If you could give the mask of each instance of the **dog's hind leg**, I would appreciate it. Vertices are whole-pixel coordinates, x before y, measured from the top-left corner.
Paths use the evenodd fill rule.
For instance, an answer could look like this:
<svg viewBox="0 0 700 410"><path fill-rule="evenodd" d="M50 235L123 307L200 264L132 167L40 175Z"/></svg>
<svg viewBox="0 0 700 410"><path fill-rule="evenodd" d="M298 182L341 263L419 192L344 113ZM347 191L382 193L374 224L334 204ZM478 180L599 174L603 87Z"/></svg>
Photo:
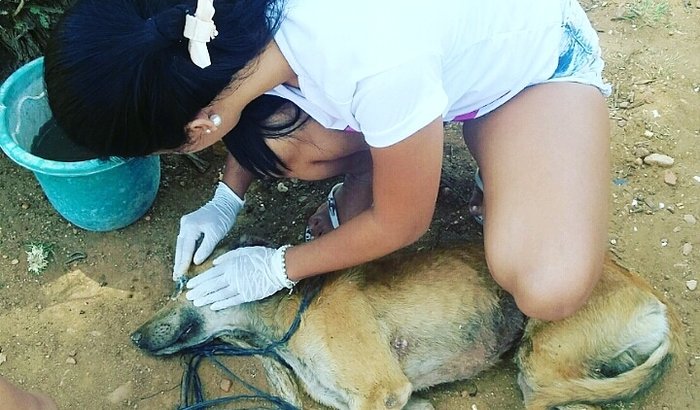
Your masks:
<svg viewBox="0 0 700 410"><path fill-rule="evenodd" d="M623 272L607 272L587 305L575 315L563 321L547 323L532 320L528 325L523 343L516 357L516 361L520 370L519 381L527 409L546 409L571 403L603 404L612 401L627 400L650 386L662 375L671 359L676 346L675 317L653 293Z"/></svg>

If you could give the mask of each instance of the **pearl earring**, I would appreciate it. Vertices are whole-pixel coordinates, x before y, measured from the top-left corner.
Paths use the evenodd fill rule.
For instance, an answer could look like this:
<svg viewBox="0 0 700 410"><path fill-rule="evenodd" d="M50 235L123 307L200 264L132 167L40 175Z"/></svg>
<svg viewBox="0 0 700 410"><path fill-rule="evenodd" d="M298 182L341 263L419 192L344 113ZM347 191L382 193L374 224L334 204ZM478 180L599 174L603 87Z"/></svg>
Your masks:
<svg viewBox="0 0 700 410"><path fill-rule="evenodd" d="M221 117L217 114L212 114L209 118L215 126L219 127L222 123L222 121Z"/></svg>

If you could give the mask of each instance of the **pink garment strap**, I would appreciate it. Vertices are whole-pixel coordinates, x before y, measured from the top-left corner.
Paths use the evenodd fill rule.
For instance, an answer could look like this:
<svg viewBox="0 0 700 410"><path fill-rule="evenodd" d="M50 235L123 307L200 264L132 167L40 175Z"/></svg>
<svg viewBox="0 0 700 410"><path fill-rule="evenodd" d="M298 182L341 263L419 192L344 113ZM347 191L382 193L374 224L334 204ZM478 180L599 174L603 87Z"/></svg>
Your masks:
<svg viewBox="0 0 700 410"><path fill-rule="evenodd" d="M462 122L470 120L476 118L477 115L479 110L476 110L469 113L457 115L453 120L453 121L458 122Z"/></svg>

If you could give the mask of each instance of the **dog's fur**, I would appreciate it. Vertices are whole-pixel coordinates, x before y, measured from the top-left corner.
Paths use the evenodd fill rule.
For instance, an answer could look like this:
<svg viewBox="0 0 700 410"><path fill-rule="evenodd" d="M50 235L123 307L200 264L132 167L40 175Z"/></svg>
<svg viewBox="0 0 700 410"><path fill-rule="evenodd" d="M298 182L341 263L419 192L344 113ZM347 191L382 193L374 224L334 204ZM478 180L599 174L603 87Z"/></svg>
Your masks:
<svg viewBox="0 0 700 410"><path fill-rule="evenodd" d="M292 369L309 395L322 404L341 409L433 408L427 401L411 399L411 393L441 383L467 379L494 364L504 352L517 345L516 362L520 370L518 379L527 409L544 409L575 403L600 403L629 399L658 380L676 350L678 330L676 317L645 282L609 260L604 273L589 302L572 317L558 322L527 321L515 306L513 299L493 282L485 265L482 246L476 243L455 248L399 254L352 269L326 275L323 285L304 313L300 327L277 352ZM206 307L196 308L182 297L166 306L131 336L136 345L154 355L171 354L218 337L237 345L264 345L281 338L289 328L311 281L302 282L291 295L286 290L260 301L215 312ZM286 367L264 358L268 381L275 392L300 406L294 382Z"/></svg>

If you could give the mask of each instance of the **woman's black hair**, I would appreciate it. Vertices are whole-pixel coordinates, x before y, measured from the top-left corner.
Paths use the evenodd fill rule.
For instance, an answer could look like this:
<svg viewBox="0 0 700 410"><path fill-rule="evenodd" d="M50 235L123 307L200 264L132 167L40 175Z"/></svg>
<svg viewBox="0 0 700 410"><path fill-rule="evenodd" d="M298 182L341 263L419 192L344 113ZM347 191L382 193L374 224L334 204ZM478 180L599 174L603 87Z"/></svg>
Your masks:
<svg viewBox="0 0 700 410"><path fill-rule="evenodd" d="M269 147L264 140L270 138L287 137L305 124L310 117L297 106L283 98L271 95L263 94L248 104L242 112L237 126L224 137L224 142L239 164L259 178L284 176L287 166ZM272 119L275 114L279 115Z"/></svg>
<svg viewBox="0 0 700 410"><path fill-rule="evenodd" d="M204 70L193 63L187 51L188 41L183 35L185 14L195 14L196 0L79 0L64 16L53 33L45 54L45 80L51 109L56 120L72 140L101 156L144 156L160 150L177 148L188 142L184 127L227 86L247 63L258 56L271 39L279 24L282 7L282 0L214 0L215 10L214 20L218 30L217 37L207 44L212 64Z"/></svg>

